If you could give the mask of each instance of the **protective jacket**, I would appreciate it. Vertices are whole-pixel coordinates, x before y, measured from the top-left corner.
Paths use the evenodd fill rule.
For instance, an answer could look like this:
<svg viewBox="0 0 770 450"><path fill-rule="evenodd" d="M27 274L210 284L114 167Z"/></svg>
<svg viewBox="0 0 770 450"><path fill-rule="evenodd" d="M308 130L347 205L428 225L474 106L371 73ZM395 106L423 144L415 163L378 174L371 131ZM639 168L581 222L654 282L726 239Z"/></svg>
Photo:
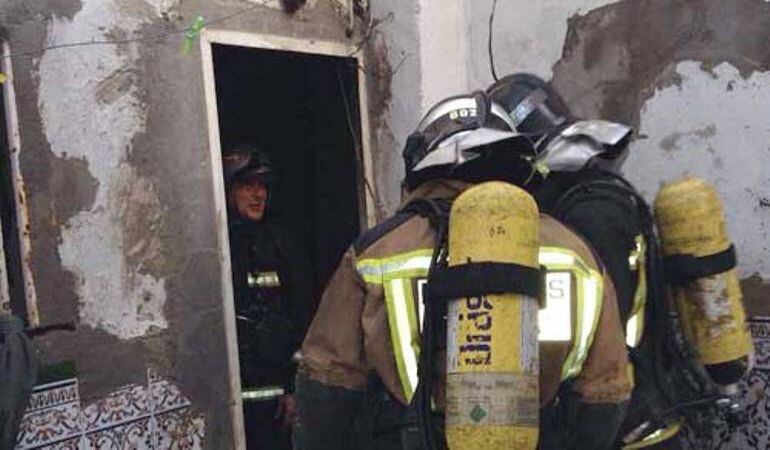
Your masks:
<svg viewBox="0 0 770 450"><path fill-rule="evenodd" d="M624 193L620 190L614 191L606 186L622 187L615 176L598 169L585 168L574 172L552 172L545 181L532 192L541 211L551 215L577 232L588 242L601 259L615 287L621 319L627 324L638 301L646 294L646 285L639 283L644 264L641 252L643 228L638 206L632 196ZM634 341L635 336L631 336L630 343Z"/></svg>
<svg viewBox="0 0 770 450"><path fill-rule="evenodd" d="M532 191L541 210L554 216L586 239L604 263L616 289L618 306L625 331L630 358L634 367L635 387L618 443L645 422L657 423L659 431L638 444L642 449L671 438L679 429L679 423L673 418L663 418L663 412L670 409L677 389L669 385L672 380L664 379L660 367L664 351L670 347L665 299L660 296L662 280L648 269L654 259L657 242L651 230L651 217L647 206L630 185L617 175L588 165L589 161L575 159L573 166L561 166L562 171L551 172L545 181ZM676 442L667 442L669 448L679 448Z"/></svg>
<svg viewBox="0 0 770 450"><path fill-rule="evenodd" d="M257 223L238 220L230 228L230 234L234 292L242 384L245 390L272 387L292 388L295 364L291 361L293 354L298 350L312 314L313 300L312 276L308 261L296 238L288 232L286 227L272 222Z"/></svg>
<svg viewBox="0 0 770 450"><path fill-rule="evenodd" d="M408 446L399 427L409 426L407 409L416 385L421 287L427 274L435 239L429 220L421 216L401 213L364 234L344 256L326 291L302 347L303 359L298 377L297 392L300 420L294 439L299 449L354 448L349 431L360 426L359 418L365 404L367 389L376 406L367 408L383 417L375 418L369 430L375 441L367 448L421 448ZM589 247L575 233L548 216L542 216L540 227L540 261L555 277L545 279L550 298L569 290L571 301L566 309L548 301L540 316L541 406L551 405L550 416L541 418L541 448L608 448L613 439L632 389L627 354L613 286ZM406 205L416 198L454 198L469 185L456 181L434 180L417 187L406 200ZM442 407L442 380L439 372L436 404ZM395 405L396 414L376 402L383 398ZM438 354L437 367L444 368L444 355ZM381 391L369 389L373 384L383 386Z"/></svg>

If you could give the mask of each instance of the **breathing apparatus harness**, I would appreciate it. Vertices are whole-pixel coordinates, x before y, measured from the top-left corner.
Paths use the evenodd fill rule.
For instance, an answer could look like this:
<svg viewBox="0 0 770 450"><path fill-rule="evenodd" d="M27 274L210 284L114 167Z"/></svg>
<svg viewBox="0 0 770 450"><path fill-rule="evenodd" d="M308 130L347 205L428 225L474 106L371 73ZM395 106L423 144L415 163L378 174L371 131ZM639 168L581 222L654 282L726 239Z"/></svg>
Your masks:
<svg viewBox="0 0 770 450"><path fill-rule="evenodd" d="M425 301L425 316L421 338L421 350L418 365L419 382L416 388L411 407L416 409L421 442L425 449L434 450L446 448L443 433L436 433L435 428L437 422L432 411L434 390L432 381L435 373L435 352L444 345L445 327L446 304L431 297L427 288L423 293ZM416 199L408 204L403 210L404 213L421 216L428 219L435 236L435 244L430 266L428 272L428 281L439 270L447 267L447 256L448 252L447 243L448 219L451 206L451 201L447 199Z"/></svg>
<svg viewBox="0 0 770 450"><path fill-rule="evenodd" d="M600 170L608 179L594 179L577 184L569 189L558 198L551 212L556 217L564 217L577 203L577 197L607 200L627 206L629 198L634 203L641 223L641 229L647 252L646 265L647 277L646 328L655 327L655 333L645 333L638 348L629 348L630 356L636 367L644 347L650 348L653 364L651 378L668 406L654 418L640 425L624 437L624 443L633 442L681 417L691 426L700 429L718 423L726 423L730 426L736 426L746 422L743 406L732 396L721 394L702 366L697 363L694 352L677 329L677 318L670 307L666 290L667 283L662 256L651 210L644 198L621 176L613 172Z"/></svg>

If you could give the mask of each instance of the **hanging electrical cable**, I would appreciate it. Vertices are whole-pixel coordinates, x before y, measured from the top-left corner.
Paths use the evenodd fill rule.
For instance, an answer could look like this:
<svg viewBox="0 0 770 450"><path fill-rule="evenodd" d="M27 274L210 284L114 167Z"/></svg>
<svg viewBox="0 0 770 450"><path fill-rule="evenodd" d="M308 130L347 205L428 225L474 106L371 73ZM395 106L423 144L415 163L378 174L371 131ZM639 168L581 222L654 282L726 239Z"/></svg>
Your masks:
<svg viewBox="0 0 770 450"><path fill-rule="evenodd" d="M489 19L488 47L489 58L490 60L490 65L492 76L495 82L499 80L496 71L493 47L493 31L494 19L496 10L497 0L493 0L491 13Z"/></svg>

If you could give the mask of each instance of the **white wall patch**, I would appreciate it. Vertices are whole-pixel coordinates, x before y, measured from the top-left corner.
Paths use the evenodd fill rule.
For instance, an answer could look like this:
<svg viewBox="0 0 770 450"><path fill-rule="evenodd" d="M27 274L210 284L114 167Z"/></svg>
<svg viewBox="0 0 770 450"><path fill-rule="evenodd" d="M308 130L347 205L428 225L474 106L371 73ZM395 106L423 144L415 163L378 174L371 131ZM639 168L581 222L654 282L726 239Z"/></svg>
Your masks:
<svg viewBox="0 0 770 450"><path fill-rule="evenodd" d="M81 319L84 324L103 329L123 339L138 337L168 327L163 312L166 296L164 281L144 272L141 266L127 261L125 245L130 231L123 222L122 202L114 200L128 192L137 194L131 186L139 183L144 201L153 203L152 194L126 162L135 135L145 130L146 112L138 93L135 76L131 70L140 58L135 45L85 47L76 51L63 50L46 52L42 55L39 67L40 91L40 109L44 130L52 150L57 156L84 159L99 184L94 204L91 210L79 213L63 226L59 251L63 266L77 277ZM51 45L87 40L103 40L116 33L131 35L138 30L142 22L119 10L117 0L82 0L82 9L72 20L53 18L49 26L48 38Z"/></svg>
<svg viewBox="0 0 770 450"><path fill-rule="evenodd" d="M770 73L755 73L747 79L742 78L737 69L726 62L707 72L702 69L700 62L688 61L677 64L676 71L682 78L681 86L672 86L657 90L652 98L642 108L639 134L648 138L636 141L623 171L651 202L661 185L685 174L701 177L715 184L725 204L729 231L737 247L741 277L757 274L766 279L770 276L770 239L767 234L770 223L770 208L763 206L763 199L770 197L770 180L767 163L770 159Z"/></svg>

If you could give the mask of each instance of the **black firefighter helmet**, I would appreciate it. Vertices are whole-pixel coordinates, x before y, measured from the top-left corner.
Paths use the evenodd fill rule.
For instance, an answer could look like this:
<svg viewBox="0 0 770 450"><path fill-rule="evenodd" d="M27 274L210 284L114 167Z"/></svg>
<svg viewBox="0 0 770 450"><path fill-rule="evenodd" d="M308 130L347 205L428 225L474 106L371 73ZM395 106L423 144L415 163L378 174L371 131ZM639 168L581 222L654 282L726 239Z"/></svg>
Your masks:
<svg viewBox="0 0 770 450"><path fill-rule="evenodd" d="M450 97L439 102L427 112L414 132L408 137L403 153L406 177L405 182L407 189L411 190L430 179L443 178L459 179L474 182L498 179L521 185L521 173L531 174L531 165L528 159L535 155L530 140L517 133L503 107L492 102L488 95L481 90L470 94Z"/></svg>
<svg viewBox="0 0 770 450"><path fill-rule="evenodd" d="M225 182L229 184L238 181L246 182L251 181L257 181L267 186L275 182L277 178L276 170L268 153L261 148L253 144L244 144L225 151L222 158Z"/></svg>
<svg viewBox="0 0 770 450"><path fill-rule="evenodd" d="M552 170L576 170L591 164L613 171L617 170L627 155L627 150L634 129L624 124L602 120L586 120L575 117L559 94L544 80L538 76L526 73L517 73L505 77L490 86L487 91L491 98L505 109L517 131L531 139L538 153L538 161Z"/></svg>
<svg viewBox="0 0 770 450"><path fill-rule="evenodd" d="M492 99L506 110L518 132L527 136L537 145L564 123L574 121L573 117L566 104L557 92L543 79L535 75L527 73L516 73L503 77L488 88L487 92Z"/></svg>

